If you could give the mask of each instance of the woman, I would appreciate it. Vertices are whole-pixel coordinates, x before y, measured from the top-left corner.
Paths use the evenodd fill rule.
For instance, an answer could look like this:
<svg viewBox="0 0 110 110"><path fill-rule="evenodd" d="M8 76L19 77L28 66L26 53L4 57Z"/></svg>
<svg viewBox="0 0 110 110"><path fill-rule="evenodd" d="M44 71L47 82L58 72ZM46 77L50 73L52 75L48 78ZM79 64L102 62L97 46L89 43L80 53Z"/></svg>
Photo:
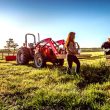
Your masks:
<svg viewBox="0 0 110 110"><path fill-rule="evenodd" d="M76 58L76 54L78 54L78 49L76 49L75 37L75 33L74 32L70 32L68 35L66 42L66 46L65 44L67 52L67 58L68 66L67 73L70 74L71 74L72 64L73 62L77 64L76 65L75 72L78 73L80 72L80 63L77 57ZM79 49L79 44L78 47Z"/></svg>

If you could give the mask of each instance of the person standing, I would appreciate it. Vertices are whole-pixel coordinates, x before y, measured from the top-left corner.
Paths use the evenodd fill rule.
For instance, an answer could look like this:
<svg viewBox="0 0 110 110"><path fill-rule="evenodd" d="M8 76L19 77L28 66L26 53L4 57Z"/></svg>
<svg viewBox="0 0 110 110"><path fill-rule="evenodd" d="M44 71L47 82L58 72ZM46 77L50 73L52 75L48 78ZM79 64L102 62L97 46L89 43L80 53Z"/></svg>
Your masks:
<svg viewBox="0 0 110 110"><path fill-rule="evenodd" d="M80 48L77 42L78 48L77 50L76 46L75 37L75 32L70 32L68 35L65 46L66 47L67 55L67 64L68 62L67 73L70 74L71 74L72 64L73 62L77 64L76 65L75 72L78 73L80 72L80 62L77 57L76 54L78 54L78 49Z"/></svg>
<svg viewBox="0 0 110 110"><path fill-rule="evenodd" d="M108 41L104 42L101 47L103 49L104 49L106 55L110 55L110 38L108 38Z"/></svg>

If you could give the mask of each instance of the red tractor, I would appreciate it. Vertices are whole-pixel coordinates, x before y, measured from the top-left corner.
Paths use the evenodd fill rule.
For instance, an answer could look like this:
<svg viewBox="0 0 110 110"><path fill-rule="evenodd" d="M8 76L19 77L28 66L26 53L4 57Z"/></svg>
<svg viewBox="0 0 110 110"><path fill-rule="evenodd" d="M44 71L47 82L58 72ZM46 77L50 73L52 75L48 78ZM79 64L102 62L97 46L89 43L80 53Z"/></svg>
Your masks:
<svg viewBox="0 0 110 110"><path fill-rule="evenodd" d="M52 38L47 38L43 40L39 41L36 44L36 39L34 34L26 34L25 37L25 42L22 47L18 50L17 55L17 63L23 65L27 64L30 62L28 61L34 60L35 66L39 68L46 66L46 62L50 62L54 64L55 65L59 66L63 66L64 62L64 59L66 54L65 54L66 52L64 46L65 41L64 40L60 40L56 41L56 42L51 39ZM27 36L33 36L34 40L34 42L32 43L28 43L27 40ZM39 35L38 33L38 37L39 39Z"/></svg>

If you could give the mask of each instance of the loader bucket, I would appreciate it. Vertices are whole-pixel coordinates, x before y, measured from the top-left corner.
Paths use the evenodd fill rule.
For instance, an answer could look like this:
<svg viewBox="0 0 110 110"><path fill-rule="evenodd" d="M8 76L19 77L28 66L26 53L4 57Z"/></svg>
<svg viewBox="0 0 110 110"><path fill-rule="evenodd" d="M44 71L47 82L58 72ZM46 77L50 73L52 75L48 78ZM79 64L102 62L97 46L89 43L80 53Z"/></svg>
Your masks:
<svg viewBox="0 0 110 110"><path fill-rule="evenodd" d="M5 56L5 60L8 61L15 61L16 60L16 56Z"/></svg>

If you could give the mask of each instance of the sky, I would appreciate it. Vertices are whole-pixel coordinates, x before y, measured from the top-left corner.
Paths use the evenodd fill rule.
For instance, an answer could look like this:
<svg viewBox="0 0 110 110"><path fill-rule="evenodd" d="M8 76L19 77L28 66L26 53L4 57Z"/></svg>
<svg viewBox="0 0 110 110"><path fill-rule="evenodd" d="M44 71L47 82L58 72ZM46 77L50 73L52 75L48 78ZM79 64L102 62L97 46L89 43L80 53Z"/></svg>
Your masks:
<svg viewBox="0 0 110 110"><path fill-rule="evenodd" d="M76 37L75 40L79 43L80 47L84 47L88 48L93 47L100 47L103 42L107 40L108 37L110 37L110 0L0 0L0 39L1 37L0 44L0 48L3 48L6 44L6 42L9 38L13 38L15 42L19 44L19 46L22 46L25 36L26 33L31 33L35 34L37 39L38 32L40 35L40 39L48 38L51 37L54 41L62 39L66 40L67 37L69 32L73 32L72 31L76 33Z"/></svg>

